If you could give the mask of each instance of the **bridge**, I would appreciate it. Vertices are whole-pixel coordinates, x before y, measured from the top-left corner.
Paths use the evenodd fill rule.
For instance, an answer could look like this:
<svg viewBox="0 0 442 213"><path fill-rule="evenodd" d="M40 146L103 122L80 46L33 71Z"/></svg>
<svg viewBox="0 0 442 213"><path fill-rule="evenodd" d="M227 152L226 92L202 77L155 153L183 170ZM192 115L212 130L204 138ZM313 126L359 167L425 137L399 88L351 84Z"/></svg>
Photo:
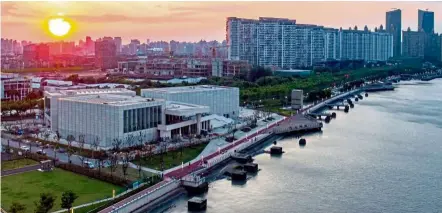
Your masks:
<svg viewBox="0 0 442 213"><path fill-rule="evenodd" d="M336 113L332 112L334 113L320 112L317 113L313 112L309 112L311 113L307 113L307 115L317 118L321 119L323 117L327 117L334 118L336 117Z"/></svg>
<svg viewBox="0 0 442 213"><path fill-rule="evenodd" d="M329 107L331 109L335 107L337 107L338 110L340 106L341 107L345 107L344 108L348 107L348 105L342 102L336 102L338 103L333 103L325 104L325 106Z"/></svg>

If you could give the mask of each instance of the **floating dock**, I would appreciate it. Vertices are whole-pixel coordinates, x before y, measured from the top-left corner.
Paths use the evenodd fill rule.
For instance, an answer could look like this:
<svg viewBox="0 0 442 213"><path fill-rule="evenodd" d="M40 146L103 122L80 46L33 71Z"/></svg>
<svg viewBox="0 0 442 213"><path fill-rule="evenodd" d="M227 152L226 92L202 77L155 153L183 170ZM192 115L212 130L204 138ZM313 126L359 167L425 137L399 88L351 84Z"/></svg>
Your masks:
<svg viewBox="0 0 442 213"><path fill-rule="evenodd" d="M273 133L278 134L294 133L299 132L320 131L323 126L323 124L315 119L307 115L298 114L294 116L293 116L281 123L276 126L272 129Z"/></svg>

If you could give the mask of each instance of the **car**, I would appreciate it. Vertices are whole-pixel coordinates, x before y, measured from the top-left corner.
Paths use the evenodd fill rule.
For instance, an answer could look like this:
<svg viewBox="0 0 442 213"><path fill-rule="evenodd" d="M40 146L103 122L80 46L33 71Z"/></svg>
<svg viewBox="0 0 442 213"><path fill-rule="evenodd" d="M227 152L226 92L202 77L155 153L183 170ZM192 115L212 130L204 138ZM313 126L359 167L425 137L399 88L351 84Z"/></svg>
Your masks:
<svg viewBox="0 0 442 213"><path fill-rule="evenodd" d="M43 149L39 149L36 153L42 155L46 155L46 153Z"/></svg>
<svg viewBox="0 0 442 213"><path fill-rule="evenodd" d="M30 148L27 146L22 146L19 148L25 151L30 151Z"/></svg>
<svg viewBox="0 0 442 213"><path fill-rule="evenodd" d="M58 151L60 153L65 153L67 151L65 149L61 148L59 148Z"/></svg>
<svg viewBox="0 0 442 213"><path fill-rule="evenodd" d="M95 167L93 163L89 161L83 161L83 163L84 167L92 169Z"/></svg>

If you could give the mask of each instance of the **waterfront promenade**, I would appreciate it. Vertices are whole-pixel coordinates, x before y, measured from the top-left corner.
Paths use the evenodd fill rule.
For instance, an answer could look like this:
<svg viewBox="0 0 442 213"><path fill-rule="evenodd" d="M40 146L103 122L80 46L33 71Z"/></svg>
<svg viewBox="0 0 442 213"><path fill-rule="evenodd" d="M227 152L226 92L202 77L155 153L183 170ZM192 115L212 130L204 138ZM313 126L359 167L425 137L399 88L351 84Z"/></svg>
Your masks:
<svg viewBox="0 0 442 213"><path fill-rule="evenodd" d="M130 212L138 208L151 202L153 198L158 199L163 196L168 195L179 187L180 179L199 170L213 166L217 163L229 156L234 152L253 144L266 136L272 133L271 129L280 124L289 120L293 120L294 116L279 119L268 125L259 129L256 131L220 148L219 150L201 158L174 168L163 173L164 177L163 181L153 186L114 204L99 212L101 213L122 212ZM349 95L361 91L357 89L333 97L317 104L310 106L299 111L299 113L304 113L317 110L323 107L327 104Z"/></svg>
<svg viewBox="0 0 442 213"><path fill-rule="evenodd" d="M130 212L137 208L143 204L149 204L147 203L141 203L138 201L148 197L151 199L154 197L158 198L163 195L178 188L177 182L180 183L179 179L196 171L204 168L204 162L207 162L221 156L227 152L233 152L247 142L254 141L259 142L258 138L262 137L269 134L268 130L274 127L281 122L282 122L288 118L282 118L266 126L259 129L255 132L229 144L221 148L217 151L207 156L202 158L186 164L181 167L176 167L164 173L164 180L161 182L140 192L110 206L105 209L101 210L100 213L123 212ZM161 188L162 189L169 189L167 190L157 190ZM211 164L212 167L215 164ZM129 206L132 204L133 202L133 206Z"/></svg>

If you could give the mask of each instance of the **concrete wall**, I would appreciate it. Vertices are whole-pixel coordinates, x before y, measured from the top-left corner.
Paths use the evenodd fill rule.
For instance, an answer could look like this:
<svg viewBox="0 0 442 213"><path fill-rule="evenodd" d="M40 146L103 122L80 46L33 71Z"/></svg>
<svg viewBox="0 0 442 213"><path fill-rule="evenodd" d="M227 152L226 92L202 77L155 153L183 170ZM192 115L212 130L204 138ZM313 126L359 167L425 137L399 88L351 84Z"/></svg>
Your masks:
<svg viewBox="0 0 442 213"><path fill-rule="evenodd" d="M106 148L111 148L114 139L118 138L124 140L128 135L132 135L138 138L141 132L144 137L144 141L147 142L151 141L157 138L157 128L153 128L124 133L123 128L124 122L123 114L124 110L141 108L151 106L156 106L161 105L163 113L164 112L165 102L147 102L134 105L128 105L118 106L102 104L93 104L85 102L80 102L60 99L58 102L58 114L57 118L58 126L58 131L64 140L69 135L73 135L77 141L80 135L84 135L86 143L91 144L98 136L100 143L99 147ZM164 114L162 116L162 121L165 122Z"/></svg>
<svg viewBox="0 0 442 213"><path fill-rule="evenodd" d="M149 98L159 98L164 99L168 101L175 101L193 104L208 106L210 107L210 113L217 114L222 116L227 114L231 117L237 117L239 114L239 88L230 88L228 89L223 89L205 90L201 91L197 89L194 91L188 92L184 92L168 93L149 90L149 89L141 91L141 96Z"/></svg>

